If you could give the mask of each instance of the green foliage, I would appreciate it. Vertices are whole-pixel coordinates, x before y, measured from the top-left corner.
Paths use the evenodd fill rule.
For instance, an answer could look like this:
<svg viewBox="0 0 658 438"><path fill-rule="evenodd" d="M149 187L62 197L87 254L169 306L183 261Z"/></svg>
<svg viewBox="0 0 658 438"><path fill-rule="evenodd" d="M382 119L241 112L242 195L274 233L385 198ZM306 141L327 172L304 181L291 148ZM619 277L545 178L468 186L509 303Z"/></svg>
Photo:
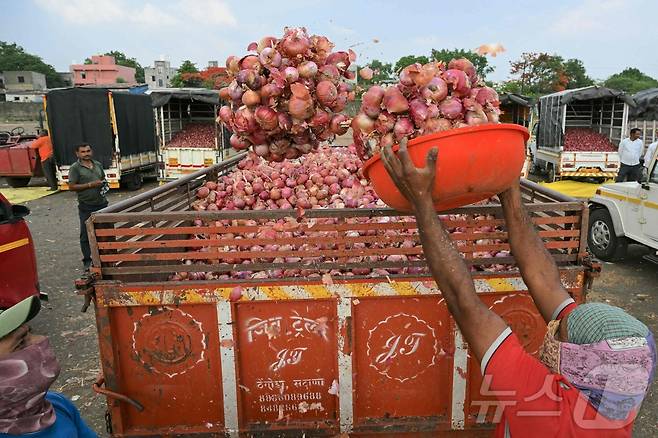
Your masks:
<svg viewBox="0 0 658 438"><path fill-rule="evenodd" d="M453 59L466 58L472 62L480 78L485 79L488 74L493 72L495 68L488 64L488 60L486 56L478 54L470 50L458 49L449 50L445 49L437 50L432 48L431 55L431 59L444 62L446 65Z"/></svg>
<svg viewBox="0 0 658 438"><path fill-rule="evenodd" d="M658 87L658 80L643 73L636 68L627 68L621 72L610 76L604 83L605 86L611 88L625 91L632 94L645 89Z"/></svg>
<svg viewBox="0 0 658 438"><path fill-rule="evenodd" d="M126 80L122 77L117 77L116 82L117 83L126 83Z"/></svg>
<svg viewBox="0 0 658 438"><path fill-rule="evenodd" d="M22 47L14 43L0 41L0 71L34 71L44 74L46 78L46 83L48 88L53 88L65 86L64 82L51 65L47 64L38 56L27 53Z"/></svg>
<svg viewBox="0 0 658 438"><path fill-rule="evenodd" d="M193 73L199 73L199 71L194 63L189 60L185 60L181 65L178 70L177 74L173 77L171 82L173 87L179 88L182 87L199 87L203 86L203 80L198 76Z"/></svg>
<svg viewBox="0 0 658 438"><path fill-rule="evenodd" d="M427 56L422 56L408 55L400 58L395 65L394 68L395 73L398 74L406 67L415 63L419 63L422 65L426 64L430 61Z"/></svg>
<svg viewBox="0 0 658 438"><path fill-rule="evenodd" d="M368 80L363 79L357 74L357 78L359 87L364 89L372 85L376 84L380 84L384 82L392 80L394 78L393 73L393 68L391 63L383 63L376 59L375 59L365 66L369 67L373 71L373 75L372 79ZM359 71L364 67L359 67L358 70Z"/></svg>
<svg viewBox="0 0 658 438"><path fill-rule="evenodd" d="M531 52L522 54L521 58L512 62L510 73L513 78L502 85L501 92L512 92L532 96L544 95L559 91L584 87L594 85L594 81L587 75L585 67L581 60L573 58L565 61L561 56L554 54Z"/></svg>

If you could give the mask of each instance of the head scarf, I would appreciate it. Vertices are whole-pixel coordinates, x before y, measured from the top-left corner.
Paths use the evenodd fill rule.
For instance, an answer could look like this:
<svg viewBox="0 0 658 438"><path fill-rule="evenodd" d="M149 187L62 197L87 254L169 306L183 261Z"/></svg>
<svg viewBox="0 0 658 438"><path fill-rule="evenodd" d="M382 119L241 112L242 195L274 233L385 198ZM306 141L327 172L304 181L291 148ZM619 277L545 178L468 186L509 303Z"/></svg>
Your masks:
<svg viewBox="0 0 658 438"><path fill-rule="evenodd" d="M47 338L39 342L0 358L0 433L19 435L40 431L52 425L56 419L53 407L45 398L46 393L59 374L60 368Z"/></svg>
<svg viewBox="0 0 658 438"><path fill-rule="evenodd" d="M570 313L567 320L568 342L560 342L555 337L561 321L551 321L540 351L540 359L552 372L563 375L571 384L580 390L599 413L612 420L626 420L630 413L638 410L654 375L656 360L656 352L653 336L646 326L619 308L602 304L594 303L579 306Z"/></svg>

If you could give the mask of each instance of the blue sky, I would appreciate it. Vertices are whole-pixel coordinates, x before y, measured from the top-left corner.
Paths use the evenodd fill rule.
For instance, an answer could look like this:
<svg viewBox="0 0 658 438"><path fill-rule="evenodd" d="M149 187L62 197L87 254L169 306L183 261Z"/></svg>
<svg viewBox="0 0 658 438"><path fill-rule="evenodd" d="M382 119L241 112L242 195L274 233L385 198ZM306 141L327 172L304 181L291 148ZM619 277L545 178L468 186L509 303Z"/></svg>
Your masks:
<svg viewBox="0 0 658 438"><path fill-rule="evenodd" d="M221 66L228 55L244 53L248 43L266 35L280 35L284 26L306 26L310 33L327 35L339 49L353 46L363 64L374 58L395 62L400 56L411 54L428 54L432 48L474 48L486 43L500 43L508 50L490 61L497 68L490 78L498 81L508 77L510 61L526 51L542 51L582 59L591 77L602 79L632 65L658 78L658 25L658 2L635 0L470 1L318 1L150 0L0 0L0 40L16 42L30 52L37 54L60 71L66 71L72 62L81 62L90 55L116 49L136 58L144 67L163 56L177 66L185 59L190 59L202 68L210 60L219 60Z"/></svg>

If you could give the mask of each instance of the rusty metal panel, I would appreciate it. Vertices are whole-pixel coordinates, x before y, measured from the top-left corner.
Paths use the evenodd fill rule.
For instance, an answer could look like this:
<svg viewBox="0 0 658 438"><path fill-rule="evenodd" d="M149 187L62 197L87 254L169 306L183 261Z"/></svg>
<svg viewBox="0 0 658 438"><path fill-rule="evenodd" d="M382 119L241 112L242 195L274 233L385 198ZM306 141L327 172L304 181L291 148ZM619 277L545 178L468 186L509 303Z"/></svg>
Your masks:
<svg viewBox="0 0 658 438"><path fill-rule="evenodd" d="M145 306L112 308L110 312L113 349L117 361L115 373L117 391L127 394L145 407L141 413L131 406L122 403L120 410L124 434L157 431L184 431L189 428L201 428L207 432L221 431L224 427L221 372L219 355L217 314L215 305L200 304L177 307L171 306Z"/></svg>
<svg viewBox="0 0 658 438"><path fill-rule="evenodd" d="M238 303L235 307L235 326L237 346L240 429L247 430L292 428L338 433L337 319L335 299L319 300L298 300Z"/></svg>
<svg viewBox="0 0 658 438"><path fill-rule="evenodd" d="M452 380L453 328L444 300L436 296L413 296L402 298L357 298L352 300L354 348L354 427L363 429L376 428L386 424L407 423L416 418L418 428L449 428Z"/></svg>

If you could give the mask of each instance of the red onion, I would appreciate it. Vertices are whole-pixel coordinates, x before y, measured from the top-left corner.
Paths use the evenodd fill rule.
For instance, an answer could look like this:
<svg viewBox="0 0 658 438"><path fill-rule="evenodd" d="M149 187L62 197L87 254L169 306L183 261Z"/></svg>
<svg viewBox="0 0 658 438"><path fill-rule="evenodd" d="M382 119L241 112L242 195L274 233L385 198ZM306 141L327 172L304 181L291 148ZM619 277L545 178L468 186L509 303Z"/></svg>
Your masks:
<svg viewBox="0 0 658 438"><path fill-rule="evenodd" d="M422 100L417 98L409 102L410 110L410 114L414 122L417 126L421 126L428 116L428 108L426 104Z"/></svg>
<svg viewBox="0 0 658 438"><path fill-rule="evenodd" d="M349 127L345 125L348 120L347 116L340 114L336 114L331 118L330 125L330 131L336 135L342 135L346 133Z"/></svg>
<svg viewBox="0 0 658 438"><path fill-rule="evenodd" d="M397 141L401 140L404 137L409 136L413 132L414 128L413 124L410 119L404 117L400 117L396 122L394 128L394 134Z"/></svg>
<svg viewBox="0 0 658 438"><path fill-rule="evenodd" d="M297 68L290 66L291 67L286 67L284 70L284 74L286 79L289 83L293 83L297 81L299 78L299 73L297 69Z"/></svg>
<svg viewBox="0 0 658 438"><path fill-rule="evenodd" d="M456 97L447 97L439 106L441 113L445 118L452 119L456 119L461 117L462 111L462 105L460 99Z"/></svg>
<svg viewBox="0 0 658 438"><path fill-rule="evenodd" d="M457 69L465 72L473 84L477 82L477 72L474 66L471 61L465 58L461 58L459 59L454 59L449 62L448 67L450 69Z"/></svg>
<svg viewBox="0 0 658 438"><path fill-rule="evenodd" d="M311 42L306 33L306 28L286 28L285 31L284 36L281 42L281 47L284 53L289 56L292 57L303 54L310 48Z"/></svg>
<svg viewBox="0 0 658 438"><path fill-rule="evenodd" d="M244 150L248 149L251 145L252 144L248 141L240 137L236 134L232 134L230 138L230 143L233 148L239 151L240 150Z"/></svg>
<svg viewBox="0 0 658 438"><path fill-rule="evenodd" d="M456 96L467 96L470 92L470 81L468 77L464 71L455 69L448 69L443 74L443 78L449 85Z"/></svg>
<svg viewBox="0 0 658 438"><path fill-rule="evenodd" d="M374 124L375 124L374 120L369 117L364 113L360 113L353 119L352 126L357 128L361 132L368 134L374 130Z"/></svg>
<svg viewBox="0 0 658 438"><path fill-rule="evenodd" d="M362 79L367 80L371 80L373 77L374 73L372 69L368 67L363 68L359 70L359 75Z"/></svg>
<svg viewBox="0 0 658 438"><path fill-rule="evenodd" d="M272 130L278 128L278 116L276 111L268 107L264 106L259 106L255 111L254 115L256 122L260 125L262 129L267 130Z"/></svg>
<svg viewBox="0 0 658 438"><path fill-rule="evenodd" d="M245 91L243 95L242 96L242 103L247 106L251 107L259 104L261 100L260 94L257 92L250 89L246 91Z"/></svg>
<svg viewBox="0 0 658 438"><path fill-rule="evenodd" d="M338 95L336 87L332 82L325 80L319 82L316 87L316 96L319 102L323 105L328 107L332 105L335 101Z"/></svg>
<svg viewBox="0 0 658 438"><path fill-rule="evenodd" d="M313 78L318 72L318 66L315 62L311 61L305 61L300 63L298 69L300 77L305 78Z"/></svg>
<svg viewBox="0 0 658 438"><path fill-rule="evenodd" d="M271 47L266 47L260 52L259 56L259 60L262 65L274 67L280 67L282 60L281 54L275 49Z"/></svg>
<svg viewBox="0 0 658 438"><path fill-rule="evenodd" d="M385 94L383 100L383 105L385 106L389 113L398 114L407 111L409 108L409 104L407 100L400 91L397 87L392 86L385 89Z"/></svg>

